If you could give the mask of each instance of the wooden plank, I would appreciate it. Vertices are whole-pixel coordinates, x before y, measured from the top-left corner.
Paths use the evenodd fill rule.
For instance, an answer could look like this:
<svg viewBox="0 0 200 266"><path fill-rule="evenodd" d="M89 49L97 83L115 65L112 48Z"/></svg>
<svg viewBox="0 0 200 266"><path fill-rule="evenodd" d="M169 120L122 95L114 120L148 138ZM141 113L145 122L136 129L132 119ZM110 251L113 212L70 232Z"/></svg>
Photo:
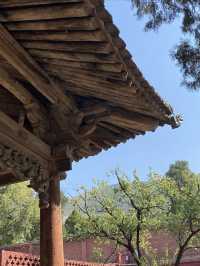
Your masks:
<svg viewBox="0 0 200 266"><path fill-rule="evenodd" d="M26 21L45 20L58 19L63 18L84 17L90 16L94 13L94 9L89 7L86 5L82 3L72 4L74 3L70 3L68 4L59 4L47 6L40 6L28 7L13 9L4 9L2 15L4 17L1 17L1 22L6 22L11 21L9 22L20 21Z"/></svg>
<svg viewBox="0 0 200 266"><path fill-rule="evenodd" d="M96 21L93 17L84 17L82 18L76 18L64 19L50 20L44 21L46 20L32 21L8 22L4 24L8 29L10 31L47 31L45 30L52 31L57 31L78 30L82 30L87 31L94 30L98 28Z"/></svg>
<svg viewBox="0 0 200 266"><path fill-rule="evenodd" d="M117 108L113 108L111 112L111 114L109 118L104 117L102 120L112 124L115 125L116 125L125 129L127 128L132 130L147 131L154 131L159 125L159 120L152 117L143 115L138 113L133 113L124 111L123 109Z"/></svg>
<svg viewBox="0 0 200 266"><path fill-rule="evenodd" d="M75 75L75 71L79 77L96 77L100 78L104 80L112 80L123 81L127 81L126 73L123 72L119 73L115 73L107 71L91 71L83 69L76 69L72 67L65 67L57 65L43 64L44 68L50 72L51 73L62 73L63 75L67 74L68 75L70 74Z"/></svg>
<svg viewBox="0 0 200 266"><path fill-rule="evenodd" d="M70 41L71 42L102 42L106 40L105 36L102 32L97 30L98 31L73 31L53 32L40 32L42 31L36 32L26 32L22 31L12 32L15 39L19 40L32 41L47 41L60 42L58 41L66 42Z"/></svg>
<svg viewBox="0 0 200 266"><path fill-rule="evenodd" d="M96 99L100 99L116 105L117 106L127 109L127 110L136 112L147 115L151 115L151 116L156 118L162 120L161 114L155 110L154 110L153 106L150 108L146 105L144 99L136 94L135 96L127 93L127 87L126 90L117 90L113 87L112 89L108 87L103 90L96 86L92 86L92 83L90 83L90 86L81 84L78 80L74 80L70 79L71 80L61 81L59 82L61 87L63 86L63 89L72 93L75 95L86 97L93 97Z"/></svg>
<svg viewBox="0 0 200 266"><path fill-rule="evenodd" d="M61 70L51 67L46 66L46 69L49 73L58 77L65 81L70 81L77 85L77 86L81 86L95 88L98 90L101 88L101 91L107 90L112 89L110 90L115 90L116 94L118 91L120 94L120 91L124 93L124 97L130 97L134 95L135 98L135 93L134 88L129 86L129 84L125 81L118 82L120 81L118 81L114 82L110 81L105 78L87 74L86 73L82 74L77 71L73 73Z"/></svg>
<svg viewBox="0 0 200 266"><path fill-rule="evenodd" d="M56 59L42 58L37 57L39 58L36 58L37 61L42 64L49 64L61 66L66 67L64 66L69 67L69 66L75 69L78 68L78 69L82 69L94 71L105 71L116 73L120 73L123 71L123 67L120 63L110 64L99 64L84 62L75 62L71 61L70 63L67 61L60 59L61 60Z"/></svg>
<svg viewBox="0 0 200 266"><path fill-rule="evenodd" d="M28 49L29 53L34 57L46 58L51 59L58 59L69 61L80 62L84 62L103 63L111 64L114 63L120 63L114 55L110 54L111 55L101 55L103 54L98 55L89 53L76 53L70 52L52 51L46 50L32 49Z"/></svg>
<svg viewBox="0 0 200 266"><path fill-rule="evenodd" d="M109 44L110 43L100 42L64 42L36 41L20 41L21 45L26 48L29 49L34 49L60 51L85 53L98 54L107 54L111 53L111 48Z"/></svg>
<svg viewBox="0 0 200 266"><path fill-rule="evenodd" d="M38 1L32 0L3 0L0 4L0 8L5 8L27 6L35 6L46 5L60 3L71 3L82 2L82 0L36 0Z"/></svg>

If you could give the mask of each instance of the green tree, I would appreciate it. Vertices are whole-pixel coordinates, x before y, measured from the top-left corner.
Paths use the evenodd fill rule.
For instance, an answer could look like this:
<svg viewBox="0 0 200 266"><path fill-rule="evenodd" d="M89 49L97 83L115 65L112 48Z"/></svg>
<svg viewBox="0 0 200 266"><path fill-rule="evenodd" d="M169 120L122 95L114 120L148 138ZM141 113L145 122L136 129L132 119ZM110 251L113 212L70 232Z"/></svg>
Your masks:
<svg viewBox="0 0 200 266"><path fill-rule="evenodd" d="M87 229L86 231L84 229L86 220L85 217L83 217L79 211L75 210L73 210L70 216L66 219L64 227L65 237L65 238L70 239L78 238L76 239L82 238L86 238L88 237L87 233ZM85 227L87 228L87 226Z"/></svg>
<svg viewBox="0 0 200 266"><path fill-rule="evenodd" d="M161 176L154 174L146 181L142 181L135 175L133 180L129 180L125 175L116 171L115 174L118 180L118 185L111 187L105 182L100 182L90 191L84 188L81 189L79 196L74 200L80 212L74 212L66 224L71 237L85 238L90 237L97 237L101 239L108 239L114 242L118 246L122 246L128 249L131 253L137 265L159 265L165 263L164 265L171 265L173 262L177 266L179 265L184 254L188 249L199 248L200 244L200 175L192 172L189 167L187 162L183 161L178 161L171 165L165 176ZM177 246L175 250L166 250L165 254L159 254L152 248L150 239L153 235L154 231L166 232L175 239Z"/></svg>
<svg viewBox="0 0 200 266"><path fill-rule="evenodd" d="M200 243L200 174L195 174L190 170L187 162L183 161L178 161L171 165L165 177L157 184L161 194L165 197L166 201L165 206L165 215L161 215L164 219L162 225L163 225L163 229L170 233L175 239L177 244L177 248L174 259L175 261L175 266L179 265L184 253L189 249L199 247Z"/></svg>
<svg viewBox="0 0 200 266"><path fill-rule="evenodd" d="M30 241L39 238L39 215L38 200L35 193L29 188L27 188L27 183L17 183L19 184L12 185L5 187L0 188L0 211L1 215L0 224L0 245L10 245L8 244L18 243L26 241Z"/></svg>
<svg viewBox="0 0 200 266"><path fill-rule="evenodd" d="M177 19L180 21L182 33L183 33L184 37L176 47L172 54L174 58L180 67L183 74L183 84L187 86L188 88L196 90L200 88L200 0L131 0L133 7L136 11L136 15L140 18L144 16L147 20L145 27L145 30L156 30L162 25L166 23L169 24L173 22Z"/></svg>
<svg viewBox="0 0 200 266"><path fill-rule="evenodd" d="M70 231L76 236L80 237L81 230L74 230L74 221L77 221L76 228L83 229L84 235L92 237L98 237L102 239L108 239L114 242L116 245L125 247L130 251L137 265L148 265L149 234L150 230L154 230L159 227L161 211L164 199L160 195L155 185L156 180L151 179L147 182L142 181L137 177L135 175L133 180L129 180L126 176L118 171L114 171L118 181L118 185L112 188L105 182L98 183L96 187L90 191L84 188L80 191L79 200L78 202L76 198L76 204L81 212L82 218L77 219L77 215L73 215L73 229L72 231L70 222ZM66 224L70 221L68 220Z"/></svg>

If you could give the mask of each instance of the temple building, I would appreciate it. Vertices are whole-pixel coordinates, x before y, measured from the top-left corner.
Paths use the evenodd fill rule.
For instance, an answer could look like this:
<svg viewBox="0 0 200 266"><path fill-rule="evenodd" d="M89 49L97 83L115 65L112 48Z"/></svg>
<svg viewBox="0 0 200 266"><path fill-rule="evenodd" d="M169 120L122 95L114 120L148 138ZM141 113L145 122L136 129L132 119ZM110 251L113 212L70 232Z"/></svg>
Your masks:
<svg viewBox="0 0 200 266"><path fill-rule="evenodd" d="M126 48L125 44L119 36L119 31L113 23L112 18L105 8L103 0L1 0L0 5L0 151L0 186L23 181L30 180L30 185L39 195L40 201L41 219L40 256L42 266L63 266L64 264L59 188L60 179L65 178L65 173L71 169L72 162L95 155L102 151L150 131L154 131L158 126L169 125L173 128L179 126L180 119L174 115L172 108L164 102L142 75Z"/></svg>

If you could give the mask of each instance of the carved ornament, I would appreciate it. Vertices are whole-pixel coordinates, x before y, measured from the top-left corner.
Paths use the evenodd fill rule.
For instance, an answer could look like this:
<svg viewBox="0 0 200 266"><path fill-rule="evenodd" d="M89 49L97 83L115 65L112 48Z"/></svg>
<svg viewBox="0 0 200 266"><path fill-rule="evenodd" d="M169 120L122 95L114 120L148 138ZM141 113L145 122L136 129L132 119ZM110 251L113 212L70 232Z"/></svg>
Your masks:
<svg viewBox="0 0 200 266"><path fill-rule="evenodd" d="M49 178L48 171L47 167L43 166L39 161L26 154L25 153L14 148L3 144L0 144L0 171L10 171L16 175L19 181L21 181L30 180L30 184L29 186L33 188L39 194L40 202L41 207L48 207L48 198Z"/></svg>

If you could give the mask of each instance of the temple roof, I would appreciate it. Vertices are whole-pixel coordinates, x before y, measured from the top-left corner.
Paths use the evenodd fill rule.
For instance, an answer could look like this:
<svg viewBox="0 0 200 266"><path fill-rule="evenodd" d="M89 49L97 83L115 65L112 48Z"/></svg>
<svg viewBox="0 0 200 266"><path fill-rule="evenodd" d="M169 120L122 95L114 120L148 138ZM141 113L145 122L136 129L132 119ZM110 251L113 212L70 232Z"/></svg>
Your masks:
<svg viewBox="0 0 200 266"><path fill-rule="evenodd" d="M161 99L154 89L145 79L129 53L124 42L119 36L119 31L112 21L112 17L105 8L102 0L2 0L0 6L0 110L13 119L37 137L47 144L53 149L56 160L62 164L66 156L66 146L71 146L73 159L78 160L98 153L147 131L153 131L159 126L167 124L175 127L179 125L171 107Z"/></svg>

